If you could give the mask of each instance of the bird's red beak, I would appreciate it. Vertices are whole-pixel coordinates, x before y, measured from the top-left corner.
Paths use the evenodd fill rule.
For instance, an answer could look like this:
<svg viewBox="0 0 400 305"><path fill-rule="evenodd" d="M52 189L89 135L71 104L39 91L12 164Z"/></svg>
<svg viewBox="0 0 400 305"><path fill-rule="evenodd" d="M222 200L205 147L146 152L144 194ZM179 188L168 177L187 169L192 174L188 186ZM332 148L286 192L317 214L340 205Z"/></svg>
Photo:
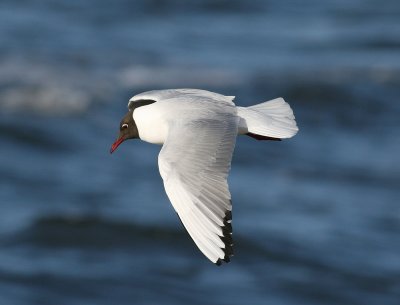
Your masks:
<svg viewBox="0 0 400 305"><path fill-rule="evenodd" d="M122 137L119 138L113 143L111 147L110 151L111 155L117 148L125 139Z"/></svg>

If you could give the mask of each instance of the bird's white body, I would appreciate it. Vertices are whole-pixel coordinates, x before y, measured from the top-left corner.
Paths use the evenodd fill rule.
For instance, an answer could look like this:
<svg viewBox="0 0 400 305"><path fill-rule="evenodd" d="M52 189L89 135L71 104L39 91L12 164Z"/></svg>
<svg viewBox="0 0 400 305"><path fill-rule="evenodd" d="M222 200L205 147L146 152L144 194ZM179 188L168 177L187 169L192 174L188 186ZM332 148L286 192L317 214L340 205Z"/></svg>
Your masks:
<svg viewBox="0 0 400 305"><path fill-rule="evenodd" d="M138 127L140 138L145 141L154 144L164 144L168 133L169 123L176 122L181 118L195 117L197 112L196 109L201 109L208 106L204 102L204 98L220 104L227 108L234 106L233 100L234 96L226 96L204 90L188 89L179 89L177 90L159 90L141 93L131 98L130 103L138 100L149 99L157 101L157 103L138 108L133 112L133 117ZM261 134L272 137L287 138L291 137L297 133L298 129L295 122L293 113L289 105L281 98L280 98L250 107L235 107L236 113L239 119L237 133L239 135L249 132L248 124L254 133ZM268 109L268 114L272 118L266 118L264 113L257 111L257 107L262 106ZM279 116L286 120L279 120ZM279 131L283 127L284 131Z"/></svg>
<svg viewBox="0 0 400 305"><path fill-rule="evenodd" d="M298 131L292 110L288 104L281 98L249 107L237 107L233 102L234 97L197 89L175 89L173 90L161 90L146 92L135 96L130 99L128 107L133 110L133 118L137 126L140 139L155 144L163 144L158 160L160 171L168 197L186 229L201 251L214 263L219 263L223 260L228 261L232 254L231 203L227 180L237 134L250 134L263 137L284 138L292 137ZM153 103L135 108L135 102L152 100Z"/></svg>

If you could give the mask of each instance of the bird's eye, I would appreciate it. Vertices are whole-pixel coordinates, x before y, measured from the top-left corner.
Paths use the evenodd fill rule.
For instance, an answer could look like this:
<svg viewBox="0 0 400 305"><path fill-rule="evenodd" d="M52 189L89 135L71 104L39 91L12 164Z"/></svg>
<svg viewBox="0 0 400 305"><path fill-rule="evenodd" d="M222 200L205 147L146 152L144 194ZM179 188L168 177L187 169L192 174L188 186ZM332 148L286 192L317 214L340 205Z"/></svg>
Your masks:
<svg viewBox="0 0 400 305"><path fill-rule="evenodd" d="M125 129L128 128L128 124L124 123L126 124L122 124L121 129Z"/></svg>

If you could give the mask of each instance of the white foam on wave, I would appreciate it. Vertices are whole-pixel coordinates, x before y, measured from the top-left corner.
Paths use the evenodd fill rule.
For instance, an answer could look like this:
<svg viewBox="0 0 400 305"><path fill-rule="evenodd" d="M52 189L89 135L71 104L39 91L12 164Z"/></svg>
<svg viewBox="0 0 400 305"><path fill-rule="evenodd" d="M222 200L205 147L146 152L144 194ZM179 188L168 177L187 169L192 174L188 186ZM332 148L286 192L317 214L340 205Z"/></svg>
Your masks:
<svg viewBox="0 0 400 305"><path fill-rule="evenodd" d="M242 80L238 73L232 70L210 68L188 67L154 67L132 66L122 70L119 77L120 83L126 87L135 87L152 86L156 88L161 87L165 88L169 87L173 88L178 87L190 86L198 88L209 86L231 86L238 85Z"/></svg>
<svg viewBox="0 0 400 305"><path fill-rule="evenodd" d="M85 111L88 107L90 99L88 95L84 92L80 92L68 86L56 84L58 85L47 85L31 86L15 89L17 88L11 88L0 94L0 97L2 101L1 106L4 110L13 111L24 110L32 110L44 114L62 114L81 113Z"/></svg>
<svg viewBox="0 0 400 305"><path fill-rule="evenodd" d="M83 113L88 109L93 100L100 95L105 94L109 86L107 81L95 77L91 71L83 73L78 69L54 67L48 64L29 63L18 61L12 61L7 63L0 63L0 83L2 88L0 91L0 110L16 112L21 111L29 111L46 115L66 115Z"/></svg>

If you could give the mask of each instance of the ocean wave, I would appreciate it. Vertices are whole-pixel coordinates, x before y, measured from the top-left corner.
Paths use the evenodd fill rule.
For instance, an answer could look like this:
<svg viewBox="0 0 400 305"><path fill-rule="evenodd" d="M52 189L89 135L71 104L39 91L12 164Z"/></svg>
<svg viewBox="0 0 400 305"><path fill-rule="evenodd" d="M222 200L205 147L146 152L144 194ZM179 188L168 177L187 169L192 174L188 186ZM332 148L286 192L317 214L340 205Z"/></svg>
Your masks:
<svg viewBox="0 0 400 305"><path fill-rule="evenodd" d="M33 111L45 114L72 114L85 112L90 103L90 95L65 85L55 84L49 84L47 85L32 85L16 88L11 88L0 93L0 97L2 101L2 109L8 111Z"/></svg>
<svg viewBox="0 0 400 305"><path fill-rule="evenodd" d="M109 219L91 215L84 216L52 215L42 217L34 221L31 226L16 234L12 243L21 244L29 244L41 247L61 247L98 248L107 249L119 246L136 246L138 242L143 243L149 242L150 243L169 242L186 239L186 232L179 226L174 227L144 226L139 224Z"/></svg>
<svg viewBox="0 0 400 305"><path fill-rule="evenodd" d="M226 69L201 68L195 69L187 67L155 67L133 66L122 70L119 77L121 83L126 87L145 87L149 86L162 87L210 87L208 86L217 87L235 86L239 84L243 77L239 76L237 72Z"/></svg>
<svg viewBox="0 0 400 305"><path fill-rule="evenodd" d="M0 64L0 84L1 88L0 95L0 109L4 111L13 112L32 112L47 115L64 115L79 114L86 111L94 100L102 100L107 97L110 87L108 81L100 76L98 78L93 71L86 73L81 72L78 67L73 68L55 67L49 63L36 63L14 60L10 60L9 62Z"/></svg>

